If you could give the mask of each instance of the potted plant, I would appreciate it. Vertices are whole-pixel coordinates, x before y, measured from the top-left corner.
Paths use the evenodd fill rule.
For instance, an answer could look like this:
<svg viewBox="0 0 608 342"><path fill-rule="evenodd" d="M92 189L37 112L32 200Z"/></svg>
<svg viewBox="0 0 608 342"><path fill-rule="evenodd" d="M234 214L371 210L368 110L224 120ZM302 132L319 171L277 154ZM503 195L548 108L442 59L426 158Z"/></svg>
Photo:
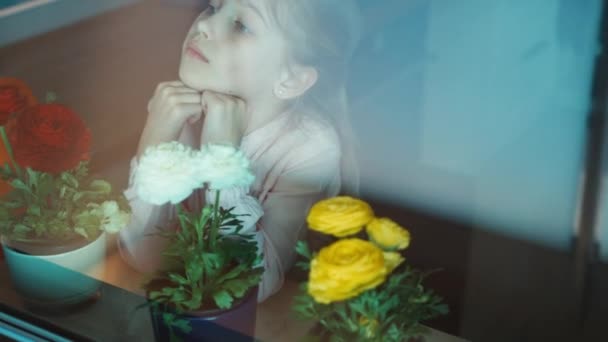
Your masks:
<svg viewBox="0 0 608 342"><path fill-rule="evenodd" d="M206 145L200 150L191 149L175 141L148 148L141 157L134 179L136 191L141 199L158 205L170 202L174 205L177 213L177 221L172 229L157 233L170 240L164 253L164 265L144 287L147 291L157 340L214 340L222 336L232 341L235 337L253 336L257 303L257 287L263 273L262 258L254 234L245 231L239 216L233 213L233 208L220 207L220 194L222 189L233 187L249 187L254 178L249 169L249 162L242 152L230 146L216 145ZM199 210L190 210L184 200L195 190L201 188L215 192L214 203L209 203ZM233 330L241 334L233 334Z"/></svg>
<svg viewBox="0 0 608 342"><path fill-rule="evenodd" d="M37 100L30 89L25 83L18 79L12 78L0 78L0 126L4 126L6 123L13 115L22 111L27 107L37 104ZM6 146L2 143L0 143L0 165L10 161L10 160ZM0 196L5 194L11 190L10 185L4 181L0 181Z"/></svg>
<svg viewBox="0 0 608 342"><path fill-rule="evenodd" d="M13 78L0 78L0 126L3 126L13 114L22 111L25 107L35 105L37 100L27 85L20 80ZM0 144L0 166L10 161L7 149L1 141ZM11 190L10 186L7 182L0 179L0 196L4 195ZM0 247L0 260L3 260L3 252Z"/></svg>
<svg viewBox="0 0 608 342"><path fill-rule="evenodd" d="M427 330L420 322L448 312L447 306L442 303L442 299L430 290L425 290L422 283L427 274L416 270L406 264L401 253L410 244L410 233L391 219L375 217L372 209L365 201L345 196L339 196L318 202L310 210L307 221L311 230L334 237L333 242L316 252L311 252L306 243L299 241L296 250L305 259L297 265L308 272L308 281L301 284L301 293L296 296L293 308L301 318L316 321L317 325L311 334L310 339L324 341L411 341L424 335Z"/></svg>
<svg viewBox="0 0 608 342"><path fill-rule="evenodd" d="M64 104L52 103L52 96L48 97L49 103L40 104L34 101L30 91L20 80L0 78L0 113L2 117L0 135L3 146L7 153L7 159L0 170L0 177L9 187L0 198L0 232L2 247L14 285L28 303L42 306L53 305L75 304L87 299L96 292L100 284L96 279L84 277L79 273L88 273L96 278L102 275L107 233L115 233L128 224L129 215L125 199L120 195L114 195L110 184L102 179L92 179L88 173L90 132L80 117Z"/></svg>

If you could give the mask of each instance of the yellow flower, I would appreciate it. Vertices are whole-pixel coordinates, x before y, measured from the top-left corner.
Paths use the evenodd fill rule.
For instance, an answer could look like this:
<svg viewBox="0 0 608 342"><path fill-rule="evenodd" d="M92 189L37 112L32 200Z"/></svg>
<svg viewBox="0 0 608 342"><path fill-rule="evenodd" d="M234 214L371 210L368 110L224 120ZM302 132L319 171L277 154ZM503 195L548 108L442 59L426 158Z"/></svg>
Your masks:
<svg viewBox="0 0 608 342"><path fill-rule="evenodd" d="M326 304L354 297L367 290L375 288L384 282L389 274L404 260L399 253L391 252L384 252L371 242L360 239L352 238L339 240L321 250L312 260L309 277L308 292L318 303Z"/></svg>
<svg viewBox="0 0 608 342"><path fill-rule="evenodd" d="M386 250L402 250L407 248L410 243L410 235L409 231L390 219L388 218L376 218L369 223L366 227L366 231L372 242L376 243L377 245Z"/></svg>
<svg viewBox="0 0 608 342"><path fill-rule="evenodd" d="M375 217L372 208L364 201L354 198L346 196L339 196L317 202L311 209L307 218L308 226L313 230L338 237L343 237L355 234L361 231L365 225Z"/></svg>

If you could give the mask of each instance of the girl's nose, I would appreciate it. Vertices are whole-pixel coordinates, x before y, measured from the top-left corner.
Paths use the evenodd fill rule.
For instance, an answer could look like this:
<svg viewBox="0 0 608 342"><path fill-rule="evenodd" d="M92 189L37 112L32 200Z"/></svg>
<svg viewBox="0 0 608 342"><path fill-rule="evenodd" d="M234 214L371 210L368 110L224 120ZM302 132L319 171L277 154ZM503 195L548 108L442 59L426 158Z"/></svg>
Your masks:
<svg viewBox="0 0 608 342"><path fill-rule="evenodd" d="M210 26L208 20L200 20L197 24L197 31L199 32L201 39L206 40L210 39L212 35L212 31Z"/></svg>

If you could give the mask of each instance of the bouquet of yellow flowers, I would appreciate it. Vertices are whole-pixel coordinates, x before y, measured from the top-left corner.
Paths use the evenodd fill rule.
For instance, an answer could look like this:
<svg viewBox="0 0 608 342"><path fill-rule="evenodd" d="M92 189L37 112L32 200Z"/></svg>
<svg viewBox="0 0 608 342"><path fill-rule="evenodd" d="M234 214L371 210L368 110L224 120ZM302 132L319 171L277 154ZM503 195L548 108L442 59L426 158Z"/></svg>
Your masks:
<svg viewBox="0 0 608 342"><path fill-rule="evenodd" d="M302 294L296 295L294 309L302 318L317 321L322 328L320 340L327 338L331 341L406 341L423 335L428 331L420 322L448 312L447 306L442 303L442 299L431 291L423 288L422 281L428 274L417 271L406 265L401 252L410 245L410 232L390 219L375 217L373 210L366 202L352 197L340 196L320 201L311 208L307 220L310 229L337 238L334 242L323 248L317 253L312 253L306 243L301 241L297 245L297 252L306 259L297 265L309 272L308 281L301 285Z"/></svg>

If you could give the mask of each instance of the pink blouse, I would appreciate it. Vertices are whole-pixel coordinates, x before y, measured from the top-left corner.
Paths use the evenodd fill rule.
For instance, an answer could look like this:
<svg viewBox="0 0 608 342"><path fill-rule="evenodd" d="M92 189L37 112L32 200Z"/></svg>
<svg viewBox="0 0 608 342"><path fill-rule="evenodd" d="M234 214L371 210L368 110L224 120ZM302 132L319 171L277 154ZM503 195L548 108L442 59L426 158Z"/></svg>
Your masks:
<svg viewBox="0 0 608 342"><path fill-rule="evenodd" d="M220 203L223 207L235 207L234 214L250 214L243 217L245 231L255 232L258 244L263 252L265 270L259 290L258 301L263 301L281 288L285 274L296 259L295 243L304 237L306 224L305 219L309 209L317 200L337 195L340 187L340 141L335 131L329 124L310 118L292 120L289 114L282 114L270 122L243 137L240 148L251 161L252 170L256 178L250 189L238 188L226 189L221 192ZM132 158L129 185L124 193L131 206L132 216L129 226L120 232L119 244L122 257L133 267L142 272L153 272L159 268L161 254L167 240L151 234L167 227L175 217L174 207L168 204L160 206L149 204L137 197L133 184L134 173L138 166L136 158ZM214 197L210 191L198 190L186 200L189 208L201 208L207 200L211 203ZM179 138L180 143L199 148L200 135L190 125L186 125Z"/></svg>

